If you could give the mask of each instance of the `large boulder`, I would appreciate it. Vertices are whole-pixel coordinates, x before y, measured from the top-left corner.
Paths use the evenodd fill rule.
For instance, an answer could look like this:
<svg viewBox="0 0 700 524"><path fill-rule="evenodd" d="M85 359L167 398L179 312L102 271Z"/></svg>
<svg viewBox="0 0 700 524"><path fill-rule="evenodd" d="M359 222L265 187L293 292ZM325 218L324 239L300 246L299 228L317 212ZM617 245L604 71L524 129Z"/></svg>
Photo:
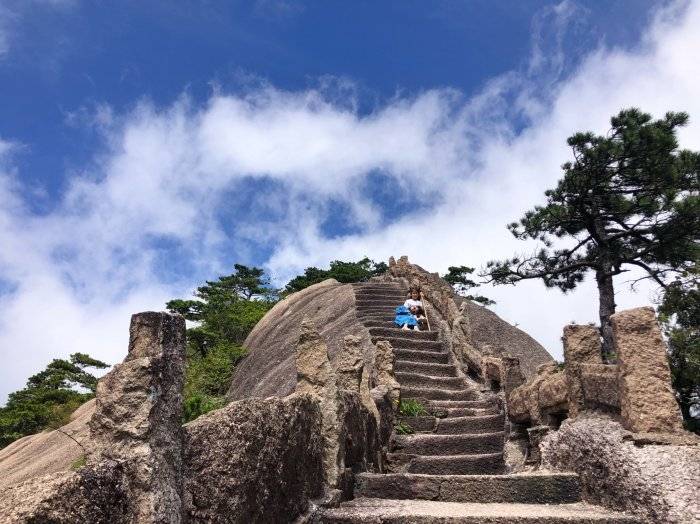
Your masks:
<svg viewBox="0 0 700 524"><path fill-rule="evenodd" d="M72 464L77 463L86 452L81 446L87 445L89 438L89 431L88 424L95 410L95 400L93 399L80 406L71 416L69 423L56 430L46 431L33 435L26 436L14 442L0 450L0 500L8 487L47 474L70 471Z"/></svg>
<svg viewBox="0 0 700 524"><path fill-rule="evenodd" d="M355 311L355 297L352 285L340 283L333 279L328 279L287 297L274 306L255 327L243 344L249 353L235 369L228 395L231 400L251 397L286 396L296 389L297 375L295 364L295 348L300 335L302 323L305 317L316 326L327 347L330 358L333 362L344 347L346 335L359 336L358 344L367 362L372 360L373 348L367 329L358 321Z"/></svg>
<svg viewBox="0 0 700 524"><path fill-rule="evenodd" d="M558 431L550 432L541 444L543 465L551 469L577 472L580 476L585 498L591 502L599 503L611 508L629 511L640 517L640 522L667 523L697 523L700 516L700 440L690 434L679 435L657 435L656 440L648 435L635 434L625 430L619 423L604 415L586 413L576 418L564 421Z"/></svg>
<svg viewBox="0 0 700 524"><path fill-rule="evenodd" d="M323 488L323 443L321 435L322 418L319 402L309 393L299 393L284 398L250 399L233 402L225 407L202 416L185 426L185 517L188 522L222 522L239 523L291 521L308 510L309 500L320 495Z"/></svg>

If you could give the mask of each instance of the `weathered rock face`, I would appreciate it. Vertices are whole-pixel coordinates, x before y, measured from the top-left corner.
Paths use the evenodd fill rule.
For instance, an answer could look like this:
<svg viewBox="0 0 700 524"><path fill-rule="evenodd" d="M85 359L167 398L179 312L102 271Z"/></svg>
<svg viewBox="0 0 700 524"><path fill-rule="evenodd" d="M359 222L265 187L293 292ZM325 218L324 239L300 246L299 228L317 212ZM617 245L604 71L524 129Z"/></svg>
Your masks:
<svg viewBox="0 0 700 524"><path fill-rule="evenodd" d="M391 402L395 404L399 402L400 394L400 385L395 377L394 371L395 357L390 343L385 340L381 340L376 343L374 366L376 375L376 383L387 388L388 395Z"/></svg>
<svg viewBox="0 0 700 524"><path fill-rule="evenodd" d="M541 366L536 377L532 380L514 389L507 397L507 413L510 419L516 423L551 424L550 417L566 411L568 406L567 397L567 390L564 373L557 369L556 364L546 364Z"/></svg>
<svg viewBox="0 0 700 524"><path fill-rule="evenodd" d="M134 520L141 522L162 522L175 523L181 521L182 475L182 389L184 380L185 346L185 322L182 316L159 312L148 312L134 315L131 320L129 350L126 359L99 381L96 394L96 410L90 422L92 452L90 458L91 463L110 460L123 462L128 480Z"/></svg>
<svg viewBox="0 0 700 524"><path fill-rule="evenodd" d="M564 327L563 334L564 358L567 363L571 362L595 364L602 363L601 352L601 338L598 329L592 325L576 325L572 324Z"/></svg>
<svg viewBox="0 0 700 524"><path fill-rule="evenodd" d="M14 442L0 451L0 500L7 487L47 474L69 471L72 464L83 456L85 452L70 436L83 445L87 445L89 438L89 432L88 423L94 412L95 404L94 399L85 403L72 414L70 422L56 431L49 431L27 436Z"/></svg>
<svg viewBox="0 0 700 524"><path fill-rule="evenodd" d="M429 315L432 311L436 321L443 320L450 326L454 353L464 358L466 364L479 368L481 356L488 354L495 357L500 357L509 355L519 359L522 371L527 379L535 376L538 366L554 361L547 351L529 335L508 323L486 308L457 295L449 285L435 274L429 273L417 265L409 263L406 257L402 257L397 261L391 261L389 271L392 276L406 279L410 283L420 284L423 293L428 302Z"/></svg>
<svg viewBox="0 0 700 524"><path fill-rule="evenodd" d="M564 421L559 430L548 434L540 446L544 467L576 472L580 475L586 500L614 508L634 512L643 522L660 523L696 523L700 517L700 500L697 495L700 491L700 445L641 445L633 440L635 436L624 430L620 424L602 415L589 413Z"/></svg>
<svg viewBox="0 0 700 524"><path fill-rule="evenodd" d="M76 472L59 472L36 477L23 483L12 485L3 490L0 500L0 518L3 523L34 523L71 524L79 522L88 522L98 524L126 524L131 521L128 516L128 504L130 497L127 479L123 468L118 463L109 462L94 466L85 467Z"/></svg>
<svg viewBox="0 0 700 524"><path fill-rule="evenodd" d="M297 387L297 393L308 393L318 398L322 416L321 433L324 443L324 464L325 478L329 485L336 486L339 472L342 467L342 456L340 452L340 434L342 430L339 412L339 394L335 372L330 364L327 347L313 323L307 318L302 322L301 331L296 349Z"/></svg>
<svg viewBox="0 0 700 524"><path fill-rule="evenodd" d="M353 391L359 393L362 380L364 365L360 338L352 335L348 335L344 337L344 350L339 355L336 365L336 372L339 389Z"/></svg>
<svg viewBox="0 0 700 524"><path fill-rule="evenodd" d="M318 401L308 394L301 393L282 398L250 399L234 402L221 409L202 416L185 426L185 516L190 522L237 523L288 522L307 511L309 500L320 495L323 485L323 444L321 434L321 412Z"/></svg>
<svg viewBox="0 0 700 524"><path fill-rule="evenodd" d="M344 336L349 335L359 336L363 356L370 360L373 348L368 332L359 322L355 313L355 298L352 285L339 283L332 278L291 295L280 302L257 324L243 344L249 353L234 371L229 397L234 400L251 397L284 396L294 391L296 386L295 347L300 334L302 321L306 316L314 323L327 346L330 358L333 363L344 347Z"/></svg>
<svg viewBox="0 0 700 524"><path fill-rule="evenodd" d="M636 432L671 431L682 431L682 417L671 386L671 377L666 348L652 308L646 307L619 312L611 317L615 350L618 360L621 413L623 422L626 428Z"/></svg>

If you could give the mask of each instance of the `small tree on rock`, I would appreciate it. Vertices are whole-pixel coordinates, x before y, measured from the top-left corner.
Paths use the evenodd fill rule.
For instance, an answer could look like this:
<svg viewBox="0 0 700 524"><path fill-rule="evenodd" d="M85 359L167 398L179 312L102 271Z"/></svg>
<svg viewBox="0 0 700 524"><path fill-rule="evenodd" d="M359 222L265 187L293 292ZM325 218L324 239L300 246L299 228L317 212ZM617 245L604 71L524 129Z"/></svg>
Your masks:
<svg viewBox="0 0 700 524"><path fill-rule="evenodd" d="M447 274L442 277L451 285L457 294L469 300L488 306L496 304L496 302L484 296L471 294L471 290L481 285L470 278L475 269L467 266L449 266Z"/></svg>
<svg viewBox="0 0 700 524"><path fill-rule="evenodd" d="M573 290L590 270L594 273L599 293L599 312L604 353L610 354L612 346L612 332L609 318L615 311L613 277L635 267L643 270L642 279L652 279L663 288L670 277L686 272L699 257L700 215L699 185L700 153L678 149L676 130L688 122L688 114L668 112L663 119L657 120L637 109L627 109L611 119L612 126L607 136L598 136L590 132L576 134L567 139L575 159L562 165L564 173L556 188L546 191L547 203L527 212L521 220L508 226L515 238L540 240L545 247L531 256L489 262L483 275L496 284L514 284L525 279L542 279L547 287L557 287L564 292ZM569 246L552 249L554 239L567 239Z"/></svg>

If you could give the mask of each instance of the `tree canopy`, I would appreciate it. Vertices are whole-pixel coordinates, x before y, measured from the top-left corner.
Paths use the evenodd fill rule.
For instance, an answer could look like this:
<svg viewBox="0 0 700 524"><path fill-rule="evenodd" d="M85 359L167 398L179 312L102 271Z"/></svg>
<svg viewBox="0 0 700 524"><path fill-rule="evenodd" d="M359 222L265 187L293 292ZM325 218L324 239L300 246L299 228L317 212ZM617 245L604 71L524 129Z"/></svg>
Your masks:
<svg viewBox="0 0 700 524"><path fill-rule="evenodd" d="M612 345L612 334L609 318L615 311L613 277L636 268L642 271L641 279L651 279L664 288L672 277L688 271L699 258L700 214L699 185L700 153L678 149L677 129L688 122L688 114L669 112L659 121L637 109L627 109L612 118L610 131L604 137L590 132L573 134L567 142L572 149L574 159L563 164L564 175L555 188L545 192L546 204L528 211L520 220L507 226L516 238L538 240L545 246L531 256L515 256L507 260L489 262L483 275L496 284L514 284L525 279L541 279L547 287L556 287L565 292L575 289L589 271L594 272L599 292L599 311L604 352L609 352ZM558 238L563 246L553 247Z"/></svg>
<svg viewBox="0 0 700 524"><path fill-rule="evenodd" d="M658 311L669 346L669 361L671 369L673 385L676 392L684 419L690 430L700 432L700 391L700 282L698 270L694 270L685 278L678 278L665 289Z"/></svg>
<svg viewBox="0 0 700 524"><path fill-rule="evenodd" d="M285 287L284 293L290 293L298 291L329 278L333 278L342 283L350 283L363 281L387 271L389 267L383 262L376 262L366 257L356 262L348 262L337 260L330 262L330 268L326 270L320 269L316 267L309 267L305 269L304 274L293 278Z"/></svg>
<svg viewBox="0 0 700 524"><path fill-rule="evenodd" d="M482 295L474 295L470 293L470 290L481 285L470 278L475 269L467 266L449 266L447 274L441 277L451 285L457 294L467 299L481 304L485 306L494 305L496 302Z"/></svg>
<svg viewBox="0 0 700 524"><path fill-rule="evenodd" d="M28 379L25 388L10 394L6 405L0 408L0 448L24 436L38 432L50 427L55 428L67 423L70 414L80 405L94 396L97 379L87 368L103 369L110 366L83 353L74 353L67 359L55 359L43 370Z"/></svg>

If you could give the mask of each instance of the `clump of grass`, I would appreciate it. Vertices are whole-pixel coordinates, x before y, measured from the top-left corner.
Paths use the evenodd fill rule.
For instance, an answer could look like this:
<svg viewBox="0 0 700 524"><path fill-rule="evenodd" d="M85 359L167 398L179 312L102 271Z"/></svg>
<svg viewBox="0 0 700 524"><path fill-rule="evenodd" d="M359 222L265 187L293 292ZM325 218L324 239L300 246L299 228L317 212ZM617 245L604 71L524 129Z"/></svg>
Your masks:
<svg viewBox="0 0 700 524"><path fill-rule="evenodd" d="M70 466L72 470L78 470L85 466L86 464L86 456L82 454L79 458L72 462L71 466Z"/></svg>
<svg viewBox="0 0 700 524"><path fill-rule="evenodd" d="M414 399L410 399L406 400L401 400L399 406L399 414L403 416L410 416L408 417L416 416L427 415L427 411L421 403Z"/></svg>
<svg viewBox="0 0 700 524"><path fill-rule="evenodd" d="M394 427L396 433L404 435L409 434L413 434L414 432L413 428L409 425L406 423L401 421L401 422L396 423Z"/></svg>

